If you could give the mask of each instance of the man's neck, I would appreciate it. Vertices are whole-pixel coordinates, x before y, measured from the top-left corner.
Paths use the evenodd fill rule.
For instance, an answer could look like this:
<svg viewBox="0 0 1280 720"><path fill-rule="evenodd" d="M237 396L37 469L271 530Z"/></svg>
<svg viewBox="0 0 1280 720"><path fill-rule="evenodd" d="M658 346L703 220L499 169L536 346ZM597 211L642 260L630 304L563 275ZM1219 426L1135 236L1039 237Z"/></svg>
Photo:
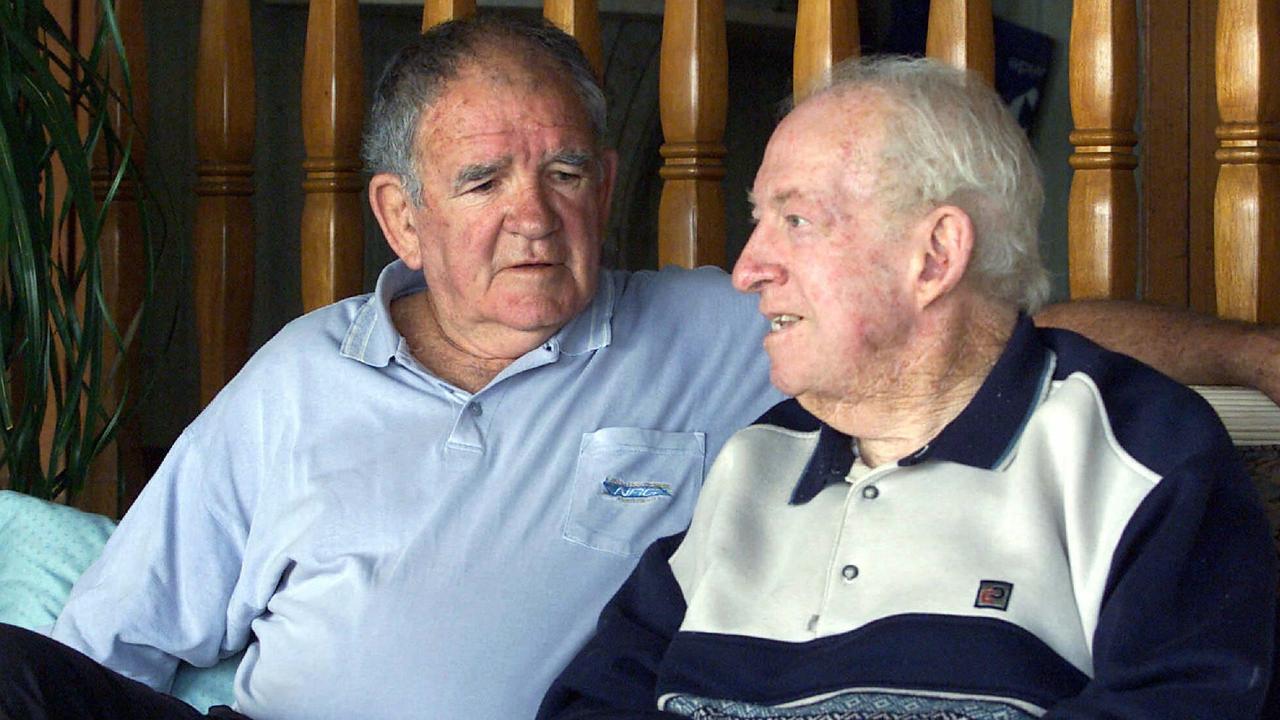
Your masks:
<svg viewBox="0 0 1280 720"><path fill-rule="evenodd" d="M405 339L412 354L428 371L458 388L474 393L483 388L518 357L541 344L543 337L512 356L486 356L466 348L463 343L454 340L440 323L428 289L398 298L391 302L391 315L395 327Z"/></svg>
<svg viewBox="0 0 1280 720"><path fill-rule="evenodd" d="M999 358L1011 334L1017 312L980 301L961 305L953 310L954 317L929 319L881 373L882 377L874 392L855 399L798 398L802 405L829 425L857 439L860 456L869 467L905 457L928 443L968 405Z"/></svg>

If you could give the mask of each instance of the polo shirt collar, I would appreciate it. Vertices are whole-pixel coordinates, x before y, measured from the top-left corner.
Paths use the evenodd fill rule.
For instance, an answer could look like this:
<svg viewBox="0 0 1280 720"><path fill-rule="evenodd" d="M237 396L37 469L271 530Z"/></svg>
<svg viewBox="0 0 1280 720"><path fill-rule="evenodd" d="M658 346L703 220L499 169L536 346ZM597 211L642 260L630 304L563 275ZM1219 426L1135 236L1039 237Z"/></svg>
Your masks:
<svg viewBox="0 0 1280 720"><path fill-rule="evenodd" d="M395 356L402 338L391 319L390 305L394 299L426 288L423 273L409 268L399 259L385 267L380 273L374 290L359 308L340 346L341 355L374 367L386 367ZM599 274L598 287L591 304L556 333L547 343L566 354L577 355L607 346L611 340L611 323L616 297L617 286L611 273L601 270Z"/></svg>
<svg viewBox="0 0 1280 720"><path fill-rule="evenodd" d="M1029 418L1044 396L1052 377L1054 362L1053 353L1041 343L1035 326L1026 314L1020 314L1010 338L996 363L972 400L930 443L897 462L898 466L911 466L930 460L953 462L984 469L997 469L1009 456ZM822 423L817 444L793 491L790 504L805 504L828 485L843 481L856 457L855 445L852 438Z"/></svg>
<svg viewBox="0 0 1280 720"><path fill-rule="evenodd" d="M400 260L396 260L384 267L380 273L373 293L369 295L357 311L340 346L340 354L373 367L386 367L396 354L401 338L391 319L390 305L395 298L415 292L425 288L425 281L421 272L410 269Z"/></svg>

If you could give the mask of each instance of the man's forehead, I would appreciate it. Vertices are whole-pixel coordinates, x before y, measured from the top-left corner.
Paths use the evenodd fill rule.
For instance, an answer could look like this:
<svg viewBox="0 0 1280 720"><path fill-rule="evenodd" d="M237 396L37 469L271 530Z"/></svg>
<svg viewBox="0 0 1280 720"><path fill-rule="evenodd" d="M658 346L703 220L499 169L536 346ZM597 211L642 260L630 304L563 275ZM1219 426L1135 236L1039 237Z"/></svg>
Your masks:
<svg viewBox="0 0 1280 720"><path fill-rule="evenodd" d="M848 97L823 97L803 104L784 119L770 140L756 180L757 202L775 198L784 199L804 194L811 183L817 185L838 178L860 184L857 180L872 176L877 172L883 141L884 124L877 107L868 107L866 98L853 102Z"/></svg>
<svg viewBox="0 0 1280 720"><path fill-rule="evenodd" d="M507 118L500 118L493 122L482 122L464 127L454 126L424 126L421 139L429 145L442 145L461 150L472 148L479 150L487 146L502 145L519 135L541 136L546 141L558 139L550 153L566 150L588 150L593 146L588 128L576 123L544 123L532 119L527 123L514 122Z"/></svg>
<svg viewBox="0 0 1280 720"><path fill-rule="evenodd" d="M541 72L524 70L512 71L530 76L530 81L513 84L495 79L509 77L510 73L496 73L465 70L445 84L424 110L419 121L418 133L421 139L435 138L449 141L503 134L530 129L579 133L590 137L592 129L589 117L579 96L562 78L544 77L538 82Z"/></svg>

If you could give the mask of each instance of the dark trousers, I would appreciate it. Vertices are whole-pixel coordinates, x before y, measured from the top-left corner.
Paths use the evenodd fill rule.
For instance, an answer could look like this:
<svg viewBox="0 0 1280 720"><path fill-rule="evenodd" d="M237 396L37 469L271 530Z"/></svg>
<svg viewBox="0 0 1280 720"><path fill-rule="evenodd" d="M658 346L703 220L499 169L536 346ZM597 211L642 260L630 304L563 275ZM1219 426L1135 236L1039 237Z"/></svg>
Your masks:
<svg viewBox="0 0 1280 720"><path fill-rule="evenodd" d="M103 720L126 719L153 720L198 720L206 718L250 719L223 706L211 708L207 717L177 698L159 692L104 667L88 657L51 639L15 626L0 624L0 720Z"/></svg>

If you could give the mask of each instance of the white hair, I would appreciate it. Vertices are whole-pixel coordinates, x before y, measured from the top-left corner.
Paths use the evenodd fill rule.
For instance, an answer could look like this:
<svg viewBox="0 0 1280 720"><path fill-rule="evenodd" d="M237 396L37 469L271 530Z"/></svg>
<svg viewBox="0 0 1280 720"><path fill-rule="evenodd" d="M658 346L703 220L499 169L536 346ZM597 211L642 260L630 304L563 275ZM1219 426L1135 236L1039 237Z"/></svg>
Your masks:
<svg viewBox="0 0 1280 720"><path fill-rule="evenodd" d="M975 227L975 242L966 277L985 293L1032 313L1044 303L1049 293L1049 280L1039 258L1037 227L1044 199L1040 173L1025 134L996 93L981 77L931 59L882 56L846 60L835 67L819 94L871 91L889 103L890 113L881 149L878 193L891 213L917 212L944 204L957 206L969 215Z"/></svg>

